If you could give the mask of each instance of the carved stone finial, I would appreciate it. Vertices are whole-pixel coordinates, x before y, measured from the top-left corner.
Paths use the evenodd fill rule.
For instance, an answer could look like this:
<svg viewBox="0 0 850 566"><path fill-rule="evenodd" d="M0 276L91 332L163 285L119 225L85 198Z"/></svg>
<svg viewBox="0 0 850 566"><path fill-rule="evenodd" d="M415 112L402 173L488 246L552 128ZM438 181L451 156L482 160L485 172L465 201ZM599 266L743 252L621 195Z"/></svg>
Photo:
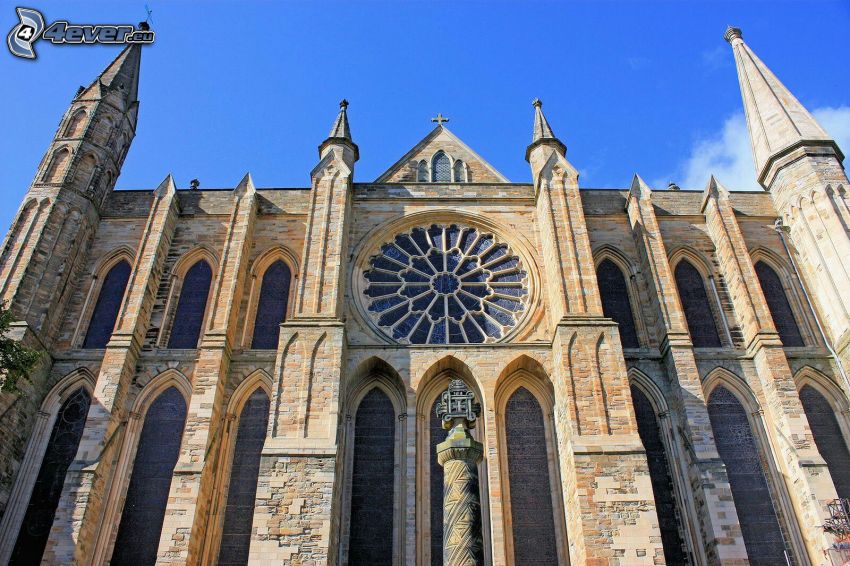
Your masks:
<svg viewBox="0 0 850 566"><path fill-rule="evenodd" d="M342 99L339 104L340 108L343 109L347 109L348 105L349 107L349 103L346 99Z"/></svg>
<svg viewBox="0 0 850 566"><path fill-rule="evenodd" d="M444 430L452 429L455 419L463 419L465 425L469 428L473 428L481 409L480 403L476 402L473 394L462 380L455 378L450 384L447 390L443 392L436 408L436 414L441 419Z"/></svg>
<svg viewBox="0 0 850 566"><path fill-rule="evenodd" d="M196 178L190 181L190 188L193 190L198 190L200 181Z"/></svg>
<svg viewBox="0 0 850 566"><path fill-rule="evenodd" d="M539 98L535 97L532 102L533 107L537 108L541 108L542 106L542 102Z"/></svg>

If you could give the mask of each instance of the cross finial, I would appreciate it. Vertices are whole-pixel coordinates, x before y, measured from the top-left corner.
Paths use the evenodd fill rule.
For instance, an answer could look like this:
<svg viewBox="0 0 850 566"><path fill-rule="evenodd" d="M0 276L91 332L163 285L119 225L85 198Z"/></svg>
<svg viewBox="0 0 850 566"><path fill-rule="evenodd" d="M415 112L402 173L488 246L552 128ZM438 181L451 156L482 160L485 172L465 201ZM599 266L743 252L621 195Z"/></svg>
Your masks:
<svg viewBox="0 0 850 566"><path fill-rule="evenodd" d="M542 107L542 101L538 98L536 96L532 102L533 106L536 108Z"/></svg>
<svg viewBox="0 0 850 566"><path fill-rule="evenodd" d="M444 117L440 111L436 117L432 118L431 119L432 122L437 122L440 126L444 122L448 122L449 118Z"/></svg>
<svg viewBox="0 0 850 566"><path fill-rule="evenodd" d="M339 105L341 109L345 109L349 106L349 102L345 99L344 99L340 101Z"/></svg>

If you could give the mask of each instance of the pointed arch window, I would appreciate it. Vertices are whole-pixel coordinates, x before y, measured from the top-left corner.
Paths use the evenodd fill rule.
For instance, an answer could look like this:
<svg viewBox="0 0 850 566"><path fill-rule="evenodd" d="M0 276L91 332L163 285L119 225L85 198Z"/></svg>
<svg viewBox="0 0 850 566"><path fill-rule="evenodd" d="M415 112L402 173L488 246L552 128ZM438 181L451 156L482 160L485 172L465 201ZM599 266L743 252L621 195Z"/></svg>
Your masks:
<svg viewBox="0 0 850 566"><path fill-rule="evenodd" d="M784 346L789 347L804 347L804 342L780 278L774 269L761 260L755 263L756 273L777 331Z"/></svg>
<svg viewBox="0 0 850 566"><path fill-rule="evenodd" d="M417 169L417 182L429 182L429 172L427 163L425 160L421 160L418 164Z"/></svg>
<svg viewBox="0 0 850 566"><path fill-rule="evenodd" d="M455 161L453 168L453 174L454 182L466 182L466 174L464 162L459 159Z"/></svg>
<svg viewBox="0 0 850 566"><path fill-rule="evenodd" d="M212 271L209 263L205 260L199 260L187 272L183 282L168 344L168 348L183 349L192 349L197 348L200 334L205 316L205 310L211 283Z"/></svg>
<svg viewBox="0 0 850 566"><path fill-rule="evenodd" d="M667 564L690 564L687 558L681 532L681 517L674 493L672 478L667 456L655 410L649 399L638 387L631 385L631 392L639 435L646 451L648 465L665 558Z"/></svg>
<svg viewBox="0 0 850 566"><path fill-rule="evenodd" d="M156 562L158 546L174 469L178 458L187 409L183 395L174 387L170 387L161 393L148 408L139 440L129 485L110 564L114 566L133 565L152 565Z"/></svg>
<svg viewBox="0 0 850 566"><path fill-rule="evenodd" d="M850 452L833 409L825 397L812 386L807 384L801 388L799 395L817 447L819 452L826 462L839 498L850 498Z"/></svg>
<svg viewBox="0 0 850 566"><path fill-rule="evenodd" d="M377 386L367 393L358 406L355 418L351 494L350 533L348 553L348 563L352 565L393 565L393 518L395 483L395 438L396 416L392 402L385 392Z"/></svg>
<svg viewBox="0 0 850 566"><path fill-rule="evenodd" d="M721 343L713 314L705 288L702 276L698 270L687 260L680 260L675 269L675 277L677 286L692 342L695 347L720 347Z"/></svg>
<svg viewBox="0 0 850 566"><path fill-rule="evenodd" d="M438 444L445 440L446 434L442 427L442 421L437 415L437 405L440 401L439 395L431 407L429 425L429 443L428 450L429 468L430 530L431 534L430 547L430 556L431 566L443 566L443 506L444 472L436 457L436 448Z"/></svg>
<svg viewBox="0 0 850 566"><path fill-rule="evenodd" d="M103 281L84 341L83 348L87 349L104 348L110 339L113 332L117 317L123 300L131 269L130 265L126 260L121 260L110 269Z"/></svg>
<svg viewBox="0 0 850 566"><path fill-rule="evenodd" d="M618 323L622 346L628 348L638 348L639 344L632 310L626 280L622 271L611 259L604 259L597 268L597 278L600 291L604 315Z"/></svg>
<svg viewBox="0 0 850 566"><path fill-rule="evenodd" d="M505 433L510 494L510 507L514 560L514 564L558 564L557 538L552 499L552 488L549 472L547 441L543 411L536 397L527 388L519 387L510 397L505 408Z"/></svg>
<svg viewBox="0 0 850 566"><path fill-rule="evenodd" d="M67 165L70 156L70 152L67 148L63 148L54 153L44 177L44 181L50 183L55 183L60 181Z"/></svg>
<svg viewBox="0 0 850 566"><path fill-rule="evenodd" d="M432 159L432 179L436 182L451 182L451 172L452 172L450 159L446 153L441 150L436 153Z"/></svg>
<svg viewBox="0 0 850 566"><path fill-rule="evenodd" d="M738 399L726 387L718 386L710 394L708 402L708 412L718 452L726 467L733 498L750 563L754 565L773 565L786 563L784 552L789 549L783 535L782 529L773 503L773 499L760 458L760 451L744 408Z"/></svg>
<svg viewBox="0 0 850 566"><path fill-rule="evenodd" d="M72 115L65 132L65 137L75 138L81 133L83 123L87 115L86 111L83 109L79 109Z"/></svg>
<svg viewBox="0 0 850 566"><path fill-rule="evenodd" d="M286 263L281 260L277 260L267 268L263 276L255 321L252 343L252 349L277 349L281 322L285 321L290 290L291 272Z"/></svg>
<svg viewBox="0 0 850 566"><path fill-rule="evenodd" d="M257 485L262 450L266 435L270 402L267 393L261 388L257 388L248 399L240 414L231 468L222 532L222 536L217 564L221 566L234 566L247 564L248 560Z"/></svg>
<svg viewBox="0 0 850 566"><path fill-rule="evenodd" d="M33 489L25 515L11 557L10 564L39 564L47 542L61 494L67 470L74 459L82 436L91 399L87 390L81 387L68 397L59 409Z"/></svg>

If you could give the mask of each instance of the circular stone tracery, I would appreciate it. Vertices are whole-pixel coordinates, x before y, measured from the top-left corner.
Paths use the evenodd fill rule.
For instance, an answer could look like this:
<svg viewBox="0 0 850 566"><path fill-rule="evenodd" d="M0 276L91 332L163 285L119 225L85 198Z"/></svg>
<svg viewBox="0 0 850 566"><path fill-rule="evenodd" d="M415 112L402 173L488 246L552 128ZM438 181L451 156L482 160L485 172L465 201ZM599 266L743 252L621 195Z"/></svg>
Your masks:
<svg viewBox="0 0 850 566"><path fill-rule="evenodd" d="M519 316L525 309L528 295L527 276L518 257L503 243L499 243L494 236L471 227L433 224L429 227L416 227L382 246L379 254L370 258L369 268L364 274L367 284L364 292L369 301L367 309L373 321L391 337L401 342L415 344L485 343L500 340L516 325Z"/></svg>

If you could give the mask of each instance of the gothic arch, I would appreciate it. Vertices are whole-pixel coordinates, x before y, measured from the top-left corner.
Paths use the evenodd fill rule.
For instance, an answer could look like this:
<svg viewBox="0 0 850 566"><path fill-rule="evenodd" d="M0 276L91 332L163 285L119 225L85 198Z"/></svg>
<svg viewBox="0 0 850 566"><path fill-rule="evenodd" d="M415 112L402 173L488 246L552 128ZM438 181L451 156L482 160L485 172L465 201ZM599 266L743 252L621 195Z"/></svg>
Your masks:
<svg viewBox="0 0 850 566"><path fill-rule="evenodd" d="M61 146L54 151L42 177L42 181L46 183L56 183L61 181L63 175L67 169L70 158L72 153L68 146Z"/></svg>
<svg viewBox="0 0 850 566"><path fill-rule="evenodd" d="M111 136L114 125L112 118L107 115L103 115L96 118L93 124L92 131L92 141L101 146L105 146Z"/></svg>
<svg viewBox="0 0 850 566"><path fill-rule="evenodd" d="M543 444L548 468L549 498L552 515L552 533L556 558L559 564L569 564L565 514L558 457L558 444L554 419L555 403L554 385L540 363L526 355L521 355L508 364L496 382L494 401L496 428L499 449L497 455L501 489L501 499L506 558L509 564L519 564L523 561L516 561L516 547L514 537L514 517L511 490L511 460L508 447L508 407L515 394L523 390L530 393L541 413L543 429Z"/></svg>
<svg viewBox="0 0 850 566"><path fill-rule="evenodd" d="M433 446L436 439L431 438L432 429L436 430L432 418L434 403L452 379L461 379L474 394L482 406L482 413L473 432L474 439L484 443L487 435L486 418L488 406L481 387L467 364L454 356L447 355L434 362L416 382L416 468L418 472L416 476L416 564L432 564L432 541L442 541L442 531L433 539L431 510L432 504L432 471L437 466L432 458ZM479 480L485 560L486 565L491 563L490 520L487 462L486 456L479 465Z"/></svg>
<svg viewBox="0 0 850 566"><path fill-rule="evenodd" d="M447 152L442 149L439 149L433 153L429 160L431 172L430 178L432 182L444 182L451 183L452 181L454 158ZM448 179L437 179L437 160L444 157L448 163L447 175L448 173Z"/></svg>
<svg viewBox="0 0 850 566"><path fill-rule="evenodd" d="M75 180L79 183L78 187L85 192L88 192L88 188L95 177L100 166L100 161L97 155L93 152L86 152L76 161L75 168Z"/></svg>
<svg viewBox="0 0 850 566"><path fill-rule="evenodd" d="M77 137L82 131L82 126L88 115L85 107L80 107L70 117L67 123L67 125L64 131L64 137L72 138Z"/></svg>
<svg viewBox="0 0 850 566"><path fill-rule="evenodd" d="M93 563L106 563L112 555L125 502L133 470L133 466L147 411L160 395L171 387L175 388L183 398L188 410L192 392L191 382L185 375L175 369L167 369L150 380L138 393L129 410L125 433L118 455L114 477L122 479L111 483L104 500L103 530L97 538L93 552Z"/></svg>
<svg viewBox="0 0 850 566"><path fill-rule="evenodd" d="M803 338L804 344L818 344L816 328L813 323L811 314L802 295L801 283L789 268L787 261L774 251L762 246L750 250L751 261L754 267L758 262L762 262L773 270L780 279L785 296L791 308L794 319Z"/></svg>
<svg viewBox="0 0 850 566"><path fill-rule="evenodd" d="M392 531L393 564L405 563L407 536L405 526L407 515L403 510L412 504L411 498L412 478L408 477L407 457L411 448L408 440L413 432L408 426L409 406L407 390L398 372L386 361L375 355L362 361L352 373L344 392L343 448L344 458L343 492L340 530L339 563L348 563L351 538L352 495L354 488L354 466L357 416L361 403L375 388L383 393L392 405L395 425L393 444L393 473L394 477Z"/></svg>
<svg viewBox="0 0 850 566"><path fill-rule="evenodd" d="M840 386L823 373L810 366L805 366L795 373L794 378L796 387L818 450L827 462L839 497L847 497L850 492L850 483L845 478L850 471L850 402ZM827 409L828 418L824 418L818 409ZM820 402L818 395L826 404L819 407ZM840 472L836 478L836 470Z"/></svg>
<svg viewBox="0 0 850 566"><path fill-rule="evenodd" d="M634 264L622 251L611 245L605 244L593 251L594 263L594 271L597 275L600 267L605 260L609 260L622 272L626 287L633 323L639 346L646 346L649 342L649 337L643 314L641 297L637 282L637 275L638 271Z"/></svg>
<svg viewBox="0 0 850 566"><path fill-rule="evenodd" d="M135 251L127 245L122 245L108 252L97 261L89 276L91 281L84 304L79 316L72 341L73 347L81 347L91 320L96 303L101 291L104 280L110 270L122 261L126 261L131 267L130 279L132 277L132 271L135 261ZM128 280L127 288L130 286L130 280Z"/></svg>
<svg viewBox="0 0 850 566"><path fill-rule="evenodd" d="M694 334L690 327L692 321L688 320L685 304L682 300L682 291L679 287L676 273L680 263L685 261L699 273L702 285L712 317L719 345L713 347L730 347L734 346L726 313L722 307L721 300L715 281L715 274L711 264L705 256L696 250L688 246L680 246L669 254L668 261L676 283L678 300L685 314L692 340L694 339Z"/></svg>
<svg viewBox="0 0 850 566"><path fill-rule="evenodd" d="M850 411L850 400L837 383L831 378L821 371L809 365L805 365L795 372L794 379L798 392L804 385L810 385L819 391L830 403L838 414Z"/></svg>
<svg viewBox="0 0 850 566"><path fill-rule="evenodd" d="M636 367L630 367L628 371L629 385L640 392L648 401L652 408L662 444L673 489L673 501L680 515L679 527L681 536L689 554L693 557L695 563L707 563L707 558L703 547L699 516L694 502L695 500L692 487L689 480L686 459L682 451L683 443L680 436L677 416L671 412L665 395L653 379ZM639 418L638 411L634 410L635 418ZM634 396L631 395L631 403L634 407ZM664 519L659 515L659 521Z"/></svg>
<svg viewBox="0 0 850 566"><path fill-rule="evenodd" d="M805 548L794 508L788 493L789 488L785 482L785 475L777 458L777 452L767 431L767 424L764 419L763 410L755 394L743 378L724 368L718 367L709 372L702 382L706 400L710 407L712 393L721 387L733 396L744 410L752 438L758 453L758 457L777 521L787 548L796 556L805 556ZM736 504L739 520L744 521L746 516L746 509ZM713 429L716 444L724 437ZM732 473L728 463L724 461L732 483Z"/></svg>
<svg viewBox="0 0 850 566"><path fill-rule="evenodd" d="M211 268L210 285L207 295L201 327L199 334L199 340L202 338L209 324L209 319L212 313L210 308L219 272L219 258L214 252L204 245L199 245L183 254L177 261L171 270L169 290L164 312L162 324L158 341L158 345L163 348L167 347L174 324L176 311L183 288L183 284L188 271L200 261L206 261Z"/></svg>
<svg viewBox="0 0 850 566"><path fill-rule="evenodd" d="M15 545L48 445L56 419L60 409L66 400L82 388L92 397L96 381L94 375L86 368L78 368L61 378L49 391L42 402L31 433L26 445L23 458L14 479L4 515L0 524L0 563L4 564L8 562Z"/></svg>
<svg viewBox="0 0 850 566"><path fill-rule="evenodd" d="M248 375L236 386L229 399L223 416L222 435L217 455L214 462L216 469L215 480L209 513L208 537L204 542L200 563L215 563L220 551L227 502L240 419L245 406L257 389L262 390L270 401L272 397L273 381L270 375L263 369L256 369Z"/></svg>
<svg viewBox="0 0 850 566"><path fill-rule="evenodd" d="M298 260L294 252L285 246L277 245L262 252L253 262L250 270L248 300L243 327L242 344L244 348L250 348L253 336L263 279L266 270L278 260L282 261L288 268L290 272L290 284L286 312L284 320L289 319L294 311L296 290L299 279L299 269Z"/></svg>

